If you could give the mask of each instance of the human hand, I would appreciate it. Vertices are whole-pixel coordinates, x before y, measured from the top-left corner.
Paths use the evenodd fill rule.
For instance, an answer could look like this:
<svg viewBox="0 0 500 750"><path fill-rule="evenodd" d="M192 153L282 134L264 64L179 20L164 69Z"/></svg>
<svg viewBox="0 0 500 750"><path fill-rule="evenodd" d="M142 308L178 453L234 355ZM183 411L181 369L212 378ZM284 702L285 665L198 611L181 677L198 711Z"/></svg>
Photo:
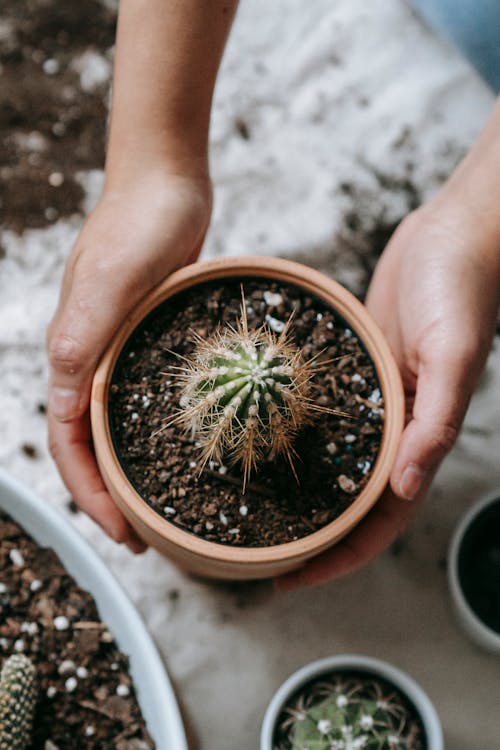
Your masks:
<svg viewBox="0 0 500 750"><path fill-rule="evenodd" d="M395 233L384 252L374 273L367 299L367 307L387 337L401 370L407 401L407 421L391 476L389 489L362 523L341 542L309 563L302 569L277 579L277 588L290 591L300 585L321 583L357 570L389 546L410 521L429 487L440 463L456 440L472 394L485 364L494 334L500 298L500 236L493 236L473 210L467 210L447 188L434 200L405 219Z"/></svg>
<svg viewBox="0 0 500 750"><path fill-rule="evenodd" d="M92 449L89 410L92 379L98 362L116 329L139 300L173 270L197 258L208 226L211 208L211 191L208 177L186 177L166 172L158 168L140 172L137 179L123 180L123 188L115 183L105 190L96 208L85 224L67 262L58 307L49 329L47 345L50 363L50 384L48 412L50 450L65 483L79 507L97 522L115 542L126 543L135 553L146 549L115 504L102 481Z"/></svg>

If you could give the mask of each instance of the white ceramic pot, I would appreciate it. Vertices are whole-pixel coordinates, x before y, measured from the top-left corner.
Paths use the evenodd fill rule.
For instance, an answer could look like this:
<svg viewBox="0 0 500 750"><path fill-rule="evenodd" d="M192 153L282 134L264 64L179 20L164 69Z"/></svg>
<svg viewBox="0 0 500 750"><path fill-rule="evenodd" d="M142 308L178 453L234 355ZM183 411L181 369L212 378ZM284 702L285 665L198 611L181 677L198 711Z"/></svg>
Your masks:
<svg viewBox="0 0 500 750"><path fill-rule="evenodd" d="M4 471L0 469L0 508L10 514L38 543L52 548L78 584L94 596L101 618L109 628L119 647L130 658L130 669L141 708L150 732L156 743L157 750L189 750L179 710L173 690L158 652L138 613L114 577L89 545L68 522L45 502L13 479Z"/></svg>
<svg viewBox="0 0 500 750"><path fill-rule="evenodd" d="M500 655L500 634L492 629L479 618L469 604L464 594L459 575L459 558L464 538L473 523L482 512L495 503L500 503L500 489L487 494L477 501L462 518L455 530L450 545L448 557L448 581L452 599L458 619L464 630L473 641L482 648Z"/></svg>
<svg viewBox="0 0 500 750"><path fill-rule="evenodd" d="M324 658L306 665L290 676L277 691L267 709L261 729L260 750L273 750L273 735L278 718L283 708L293 693L303 685L324 674L336 671L362 672L378 677L392 684L407 696L419 714L424 728L427 742L427 750L444 750L442 729L436 710L428 697L415 681L402 671L388 663L377 659L358 655L347 654Z"/></svg>

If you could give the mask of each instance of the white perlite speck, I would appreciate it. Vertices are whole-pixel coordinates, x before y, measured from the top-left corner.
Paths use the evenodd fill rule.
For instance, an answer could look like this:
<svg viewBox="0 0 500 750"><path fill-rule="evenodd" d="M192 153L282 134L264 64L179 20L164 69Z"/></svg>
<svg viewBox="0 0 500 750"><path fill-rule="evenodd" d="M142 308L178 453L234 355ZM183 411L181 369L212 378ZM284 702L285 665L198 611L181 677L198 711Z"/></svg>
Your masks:
<svg viewBox="0 0 500 750"><path fill-rule="evenodd" d="M272 330L277 333L282 333L285 328L285 323L275 318L268 314L266 314L265 319L271 329Z"/></svg>
<svg viewBox="0 0 500 750"><path fill-rule="evenodd" d="M283 298L281 294L277 293L273 293L267 290L263 294L266 304L272 307L276 307L283 303Z"/></svg>
<svg viewBox="0 0 500 750"><path fill-rule="evenodd" d="M326 447L327 452L331 455L335 455L336 454L338 449L337 448L336 444L333 442L331 442L327 444Z"/></svg>
<svg viewBox="0 0 500 750"><path fill-rule="evenodd" d="M380 403L381 399L381 392L379 388L375 388L369 397L369 401L378 405Z"/></svg>
<svg viewBox="0 0 500 750"><path fill-rule="evenodd" d="M128 686L124 684L119 684L116 689L116 694L121 697L125 697L129 696L130 692L130 690Z"/></svg>
<svg viewBox="0 0 500 750"><path fill-rule="evenodd" d="M14 566L22 566L26 563L25 562L24 558L21 552L17 549L12 549L9 554L9 557Z"/></svg>
<svg viewBox="0 0 500 750"><path fill-rule="evenodd" d="M349 494L355 493L357 486L355 482L344 474L340 474L337 479L338 484L343 491Z"/></svg>
<svg viewBox="0 0 500 750"><path fill-rule="evenodd" d="M77 678L73 677L69 677L65 682L65 687L67 692L71 693L75 690L78 684Z"/></svg>
<svg viewBox="0 0 500 750"><path fill-rule="evenodd" d="M86 725L84 732L86 737L92 737L95 733L96 731L94 726L90 725L88 725L87 727Z"/></svg>
<svg viewBox="0 0 500 750"><path fill-rule="evenodd" d="M23 622L21 626L21 632L27 633L29 635L35 635L38 631L38 624L35 622Z"/></svg>
<svg viewBox="0 0 500 750"><path fill-rule="evenodd" d="M76 671L76 674L78 678L82 679L86 679L88 676L88 670L83 666L79 666Z"/></svg>
<svg viewBox="0 0 500 750"><path fill-rule="evenodd" d="M76 665L74 661L68 659L63 661L62 661L58 668L58 673L63 676L64 675L69 675L74 673L76 669Z"/></svg>
<svg viewBox="0 0 500 750"><path fill-rule="evenodd" d="M55 59L51 58L44 61L42 65L43 72L48 75L55 75L59 72L60 68L59 62Z"/></svg>
<svg viewBox="0 0 500 750"><path fill-rule="evenodd" d="M246 505L242 505L241 507L240 505L239 511L240 515L245 516L243 517L247 516L248 512L248 508Z"/></svg>
<svg viewBox="0 0 500 750"><path fill-rule="evenodd" d="M35 579L31 582L30 586L30 590L35 593L41 589L43 584L42 583L39 579Z"/></svg>
<svg viewBox="0 0 500 750"><path fill-rule="evenodd" d="M219 519L223 525L227 526L228 524L228 520L225 514L221 511L220 511L219 515Z"/></svg>
<svg viewBox="0 0 500 750"><path fill-rule="evenodd" d="M56 687L52 686L49 686L46 692L47 697L51 699L56 695L57 691Z"/></svg>
<svg viewBox="0 0 500 750"><path fill-rule="evenodd" d="M21 639L17 639L14 643L14 650L19 653L20 653L24 652L25 646L25 642Z"/></svg>
<svg viewBox="0 0 500 750"><path fill-rule="evenodd" d="M68 618L63 615L54 618L53 622L55 629L59 631L63 631L68 629L70 625Z"/></svg>
<svg viewBox="0 0 500 750"><path fill-rule="evenodd" d="M6 585L4 583L0 582L0 594L4 594L7 593L8 590Z"/></svg>
<svg viewBox="0 0 500 750"><path fill-rule="evenodd" d="M356 436L352 434L346 434L344 438L345 443L349 444L355 442L356 440Z"/></svg>
<svg viewBox="0 0 500 750"><path fill-rule="evenodd" d="M165 506L164 509L164 513L167 515L174 515L177 513L176 509L170 506Z"/></svg>

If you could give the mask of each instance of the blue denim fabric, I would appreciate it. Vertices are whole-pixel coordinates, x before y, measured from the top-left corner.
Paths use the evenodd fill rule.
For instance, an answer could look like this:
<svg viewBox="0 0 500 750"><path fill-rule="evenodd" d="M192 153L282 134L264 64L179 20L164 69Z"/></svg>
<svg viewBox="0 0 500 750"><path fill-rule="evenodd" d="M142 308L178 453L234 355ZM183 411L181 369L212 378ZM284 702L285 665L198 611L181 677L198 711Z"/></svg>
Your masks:
<svg viewBox="0 0 500 750"><path fill-rule="evenodd" d="M433 28L458 47L470 61L485 80L496 92L500 92L500 0L410 0L415 8Z"/></svg>

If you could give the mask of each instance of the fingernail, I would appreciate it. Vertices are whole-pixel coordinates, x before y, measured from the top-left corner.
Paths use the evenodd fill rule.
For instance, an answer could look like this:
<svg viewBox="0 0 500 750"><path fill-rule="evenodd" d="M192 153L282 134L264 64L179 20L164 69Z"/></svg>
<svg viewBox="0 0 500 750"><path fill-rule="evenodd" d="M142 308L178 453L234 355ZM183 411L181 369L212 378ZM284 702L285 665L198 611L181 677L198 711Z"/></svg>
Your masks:
<svg viewBox="0 0 500 750"><path fill-rule="evenodd" d="M48 407L52 414L58 419L62 421L66 421L70 420L78 415L79 400L79 393L72 389L58 387L54 387L50 390Z"/></svg>
<svg viewBox="0 0 500 750"><path fill-rule="evenodd" d="M416 498L423 485L425 477L425 472L416 465L411 463L404 471L401 478L399 486L400 486L400 496L405 499L412 500Z"/></svg>

